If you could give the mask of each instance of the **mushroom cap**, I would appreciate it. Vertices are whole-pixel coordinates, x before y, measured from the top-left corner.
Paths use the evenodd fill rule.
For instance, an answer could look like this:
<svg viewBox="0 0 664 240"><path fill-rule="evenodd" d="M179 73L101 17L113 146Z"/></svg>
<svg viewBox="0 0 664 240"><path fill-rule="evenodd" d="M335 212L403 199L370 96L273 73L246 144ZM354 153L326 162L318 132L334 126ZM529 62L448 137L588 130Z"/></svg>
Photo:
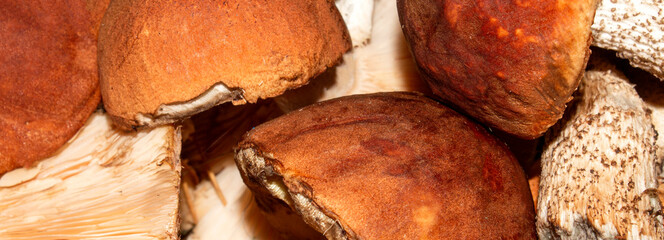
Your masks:
<svg viewBox="0 0 664 240"><path fill-rule="evenodd" d="M306 84L308 80L339 62L343 53L350 49L351 45L347 29L333 1L321 0L278 1L235 0L219 2L215 1L141 1L118 0L111 3L102 21L99 46L100 71L102 95L105 107L118 125L124 128L156 125L179 120L224 102L232 101L236 104L277 96L287 90Z"/></svg>
<svg viewBox="0 0 664 240"><path fill-rule="evenodd" d="M76 133L99 103L100 97L97 71L96 44L96 27L104 6L103 1L98 1L92 10L87 9L86 1L3 1L0 5L0 92L0 174L18 167L30 166L36 161L51 155Z"/></svg>
<svg viewBox="0 0 664 240"><path fill-rule="evenodd" d="M515 1L399 0L398 4L399 14L403 29L419 68L436 94L481 122L523 138L535 138L541 135L562 116L567 102L578 85L589 55L590 29L598 0L568 1Z"/></svg>
<svg viewBox="0 0 664 240"><path fill-rule="evenodd" d="M306 223L330 239L418 239L422 237L434 239L456 238L471 239L492 238L535 239L534 208L524 173L516 160L506 147L479 125L439 103L420 94L391 92L349 96L314 104L267 122L248 132L236 151L236 161L246 184L256 194L258 205L268 214L280 205L287 204L302 217Z"/></svg>

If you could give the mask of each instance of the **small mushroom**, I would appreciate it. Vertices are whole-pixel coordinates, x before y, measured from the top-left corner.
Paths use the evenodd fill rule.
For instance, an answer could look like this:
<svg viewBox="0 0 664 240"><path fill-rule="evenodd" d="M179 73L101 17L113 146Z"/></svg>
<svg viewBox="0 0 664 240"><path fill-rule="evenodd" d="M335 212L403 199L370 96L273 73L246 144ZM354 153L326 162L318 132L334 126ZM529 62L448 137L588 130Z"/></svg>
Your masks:
<svg viewBox="0 0 664 240"><path fill-rule="evenodd" d="M596 12L594 22L592 26L593 45L599 47L616 51L618 56L622 58L628 59L633 66L646 70L660 79L664 81L664 5L661 1L643 0L602 0Z"/></svg>
<svg viewBox="0 0 664 240"><path fill-rule="evenodd" d="M537 210L537 226L540 239L664 239L664 228L660 202L657 195L656 136L651 119L651 114L625 76L608 63L592 62L593 69L586 73L574 104L568 111L564 120L557 124L547 136L547 142L541 159L542 167Z"/></svg>
<svg viewBox="0 0 664 240"><path fill-rule="evenodd" d="M235 104L253 103L262 98L270 98L281 94L285 91L306 84L309 80L340 61L342 54L352 47L346 26L333 1L323 0L274 1L236 0L222 1L141 1L117 0L112 1L103 19L99 34L99 55L101 92L105 108L113 118L115 123L124 128L148 127L180 120L222 103L231 101Z"/></svg>
<svg viewBox="0 0 664 240"><path fill-rule="evenodd" d="M178 239L178 198L180 179L180 130L171 126L163 126L149 130L127 133L112 127L110 118L105 114L98 112L92 115L78 133L55 154L31 168L21 168L8 172L0 177L0 239Z"/></svg>

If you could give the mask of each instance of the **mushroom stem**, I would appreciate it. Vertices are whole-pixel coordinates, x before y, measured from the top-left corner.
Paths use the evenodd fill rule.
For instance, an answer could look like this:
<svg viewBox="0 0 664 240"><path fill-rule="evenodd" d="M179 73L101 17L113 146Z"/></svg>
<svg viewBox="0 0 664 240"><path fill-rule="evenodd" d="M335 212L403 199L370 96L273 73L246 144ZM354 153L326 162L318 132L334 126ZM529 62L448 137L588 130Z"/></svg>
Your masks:
<svg viewBox="0 0 664 240"><path fill-rule="evenodd" d="M0 239L178 239L178 231L180 222L178 218L178 208L181 179L180 144L180 129L169 125L136 132L124 132L112 127L109 116L98 112L92 114L88 121L70 141L53 156L42 160L35 168L25 169L17 169L0 177Z"/></svg>
<svg viewBox="0 0 664 240"><path fill-rule="evenodd" d="M596 12L594 22L592 26L593 45L612 50L617 51L617 56L629 60L631 65L646 70L660 79L664 81L664 5L661 1L643 0L602 0Z"/></svg>
<svg viewBox="0 0 664 240"><path fill-rule="evenodd" d="M537 211L537 226L540 239L664 239L664 233L660 202L654 189L658 188L655 147L656 133L653 128L650 112L632 86L615 68L604 63L590 63L597 68L586 73L574 105L568 111L564 120L556 125L551 133L547 135L546 144L542 157L542 168Z"/></svg>

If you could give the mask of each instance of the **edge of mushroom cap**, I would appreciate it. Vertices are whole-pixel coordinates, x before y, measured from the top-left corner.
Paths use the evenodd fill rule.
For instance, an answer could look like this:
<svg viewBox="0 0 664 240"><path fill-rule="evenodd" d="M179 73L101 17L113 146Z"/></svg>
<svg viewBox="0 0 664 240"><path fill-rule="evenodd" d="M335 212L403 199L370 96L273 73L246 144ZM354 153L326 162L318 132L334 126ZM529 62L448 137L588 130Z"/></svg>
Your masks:
<svg viewBox="0 0 664 240"><path fill-rule="evenodd" d="M244 181L251 188L260 188L267 192L273 197L281 200L292 208L297 209L305 223L329 239L356 239L355 234L350 230L344 228L338 220L333 216L328 215L325 210L320 208L311 198L312 192L307 192L306 187L299 187L295 188L292 186L302 186L301 182L284 182L282 173L279 169L278 160L271 159L269 155L261 152L252 146L241 148L236 150L236 157L235 159Z"/></svg>

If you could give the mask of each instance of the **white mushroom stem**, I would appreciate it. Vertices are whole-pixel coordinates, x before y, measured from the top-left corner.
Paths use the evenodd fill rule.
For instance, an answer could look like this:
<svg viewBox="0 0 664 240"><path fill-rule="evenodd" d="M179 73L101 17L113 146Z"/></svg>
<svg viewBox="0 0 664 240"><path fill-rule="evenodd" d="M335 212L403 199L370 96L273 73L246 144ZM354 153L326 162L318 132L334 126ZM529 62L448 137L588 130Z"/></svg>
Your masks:
<svg viewBox="0 0 664 240"><path fill-rule="evenodd" d="M631 85L625 80L624 76L612 67L605 65L600 69L587 72L579 90L577 101L563 121L557 125L548 137L542 158L542 169L537 211L537 226L538 234L541 239L664 239L663 221L660 203L656 195L658 186L655 166L656 134L652 127L651 117L644 104Z"/></svg>
<svg viewBox="0 0 664 240"><path fill-rule="evenodd" d="M618 56L622 58L628 59L633 66L644 69L657 77L661 80L664 80L664 2L661 0L602 0L596 12L594 22L592 26L593 45L604 48L616 51Z"/></svg>
<svg viewBox="0 0 664 240"><path fill-rule="evenodd" d="M180 179L180 131L172 126L162 126L151 130L127 133L112 128L108 117L100 113L94 113L84 127L55 155L40 162L37 166L27 169L17 169L0 177L0 239L178 239L178 199Z"/></svg>
<svg viewBox="0 0 664 240"><path fill-rule="evenodd" d="M653 77L649 76L644 76L644 74L639 74L631 81L636 84L636 88L639 94L644 101L647 107L651 110L653 123L655 129L658 133L657 144L657 162L660 166L659 170L660 182L664 182L664 164L661 163L664 162L664 82L659 81ZM664 185L660 183L660 201L664 198Z"/></svg>
<svg viewBox="0 0 664 240"><path fill-rule="evenodd" d="M335 3L341 14L346 24L350 34L352 43L354 47L362 46L370 40L372 28L372 19L374 0L336 0Z"/></svg>
<svg viewBox="0 0 664 240"><path fill-rule="evenodd" d="M647 106L652 112L653 125L658 133L657 146L657 154L660 164L664 159L664 82L658 82L644 77L644 78L634 81L637 85L637 90Z"/></svg>

